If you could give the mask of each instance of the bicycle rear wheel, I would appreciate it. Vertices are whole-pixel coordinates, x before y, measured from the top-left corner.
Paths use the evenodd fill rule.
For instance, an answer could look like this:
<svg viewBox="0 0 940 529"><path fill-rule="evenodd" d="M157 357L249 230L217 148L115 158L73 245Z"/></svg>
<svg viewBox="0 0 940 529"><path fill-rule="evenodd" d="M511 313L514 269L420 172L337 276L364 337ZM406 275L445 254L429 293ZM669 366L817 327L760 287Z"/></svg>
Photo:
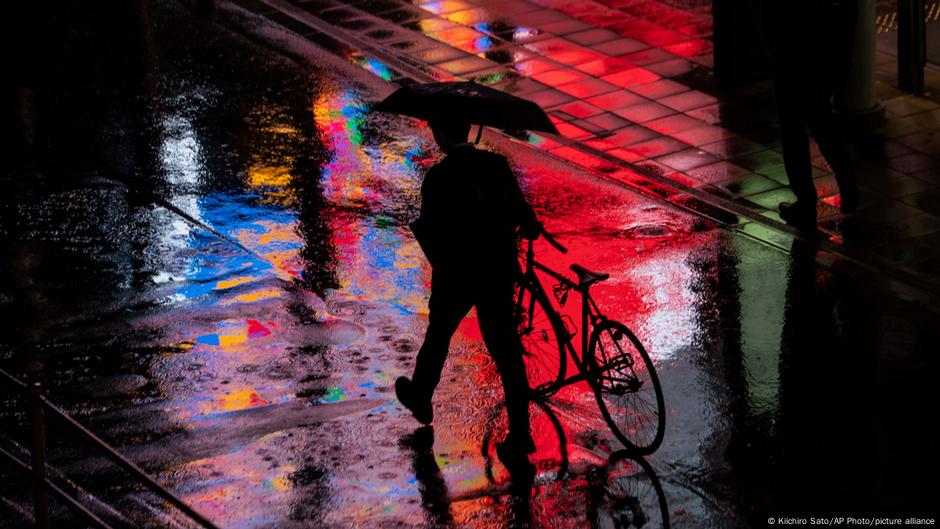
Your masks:
<svg viewBox="0 0 940 529"><path fill-rule="evenodd" d="M616 321L605 321L594 329L591 335L588 364L597 375L591 381L600 411L616 437L628 448L640 454L651 454L662 444L665 428L665 408L662 390L654 366L642 344L626 326Z"/></svg>
<svg viewBox="0 0 940 529"><path fill-rule="evenodd" d="M515 308L517 329L524 351L524 359L529 387L535 390L544 390L548 394L557 389L558 384L564 379L566 368L564 341L560 339L564 329L563 324L540 289L518 287Z"/></svg>

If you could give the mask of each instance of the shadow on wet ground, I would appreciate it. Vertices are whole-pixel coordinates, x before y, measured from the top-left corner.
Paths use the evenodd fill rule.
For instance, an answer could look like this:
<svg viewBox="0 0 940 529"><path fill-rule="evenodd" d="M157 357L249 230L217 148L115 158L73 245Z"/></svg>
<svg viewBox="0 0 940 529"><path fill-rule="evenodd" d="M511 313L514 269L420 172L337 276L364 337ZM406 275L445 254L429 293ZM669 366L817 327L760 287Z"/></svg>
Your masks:
<svg viewBox="0 0 940 529"><path fill-rule="evenodd" d="M304 41L255 19L223 10L218 23L202 21L177 2L165 1L147 9L146 55L124 48L131 58L150 57L140 77L93 73L117 67L94 50L113 43L92 25L51 69L57 82L26 76L21 86L32 87L34 139L4 174L2 319L11 323L2 340L2 367L42 379L54 399L221 527L566 527L634 525L701 528L762 526L768 516L877 512L900 517L926 514L936 495L931 438L926 434L937 338L936 305L916 290L886 290L866 272L830 255L825 268L813 247L770 248L699 216L580 171L525 144L487 133L483 144L509 157L536 212L572 251L565 257L540 244L538 253L560 270L573 261L612 275L593 292L610 317L627 322L651 352L663 383L668 412L665 444L648 462L625 457L590 400L575 392L532 407L539 473L532 487L516 488L489 449L505 430L498 379L472 317L457 331L436 404L433 436L422 430L391 396L392 380L409 372L425 325L429 270L406 225L415 216L421 177L438 154L422 124L368 113L370 105L393 87ZM121 474L49 425L50 462L93 499L121 508L126 526L155 526L173 521L160 500L124 483ZM0 527L18 527L30 520L24 479L0 466ZM10 393L4 393L2 446L24 442L23 417Z"/></svg>

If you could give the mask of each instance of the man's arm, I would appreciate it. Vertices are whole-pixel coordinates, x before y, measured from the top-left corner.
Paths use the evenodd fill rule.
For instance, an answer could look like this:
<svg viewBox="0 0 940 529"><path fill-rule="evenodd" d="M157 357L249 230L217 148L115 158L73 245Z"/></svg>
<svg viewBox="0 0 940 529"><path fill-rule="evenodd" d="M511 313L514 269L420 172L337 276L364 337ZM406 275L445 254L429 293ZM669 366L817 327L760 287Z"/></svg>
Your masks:
<svg viewBox="0 0 940 529"><path fill-rule="evenodd" d="M505 158L499 157L498 170L501 182L505 182L505 196L507 197L512 221L520 227L523 236L530 239L537 238L541 232L542 227L535 214L522 192L517 179Z"/></svg>

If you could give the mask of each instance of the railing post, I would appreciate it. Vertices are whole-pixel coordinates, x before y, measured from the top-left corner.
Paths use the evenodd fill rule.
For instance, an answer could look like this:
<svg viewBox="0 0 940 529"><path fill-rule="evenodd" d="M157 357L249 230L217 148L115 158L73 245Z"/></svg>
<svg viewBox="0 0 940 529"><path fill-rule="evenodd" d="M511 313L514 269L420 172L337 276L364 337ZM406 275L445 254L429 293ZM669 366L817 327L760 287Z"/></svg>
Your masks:
<svg viewBox="0 0 940 529"><path fill-rule="evenodd" d="M32 383L28 389L28 402L31 436L30 441L31 463L33 479L34 516L37 529L49 529L49 501L46 486L46 472L45 439L41 383Z"/></svg>

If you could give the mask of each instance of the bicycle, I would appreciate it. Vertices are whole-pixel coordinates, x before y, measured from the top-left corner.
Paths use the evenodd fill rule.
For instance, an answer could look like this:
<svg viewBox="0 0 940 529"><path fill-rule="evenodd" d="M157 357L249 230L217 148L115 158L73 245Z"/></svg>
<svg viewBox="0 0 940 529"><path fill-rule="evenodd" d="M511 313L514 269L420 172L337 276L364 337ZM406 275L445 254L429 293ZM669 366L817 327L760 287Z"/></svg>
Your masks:
<svg viewBox="0 0 940 529"><path fill-rule="evenodd" d="M602 416L617 439L626 447L640 454L651 454L661 445L665 429L665 407L661 385L649 355L635 334L623 324L606 317L589 294L591 286L609 278L608 274L592 272L577 264L569 265L578 278L574 281L534 259L533 240L529 240L522 275L519 281L515 301L517 329L524 348L524 360L533 399L545 399L568 387L585 381L593 392ZM583 354L578 355L573 342L579 331L551 303L537 272L543 273L558 282L551 288L555 299L561 307L566 303L569 292L573 291L581 296L580 349ZM540 234L549 244L562 253L568 250L544 230ZM571 376L567 376L570 369L578 370Z"/></svg>

